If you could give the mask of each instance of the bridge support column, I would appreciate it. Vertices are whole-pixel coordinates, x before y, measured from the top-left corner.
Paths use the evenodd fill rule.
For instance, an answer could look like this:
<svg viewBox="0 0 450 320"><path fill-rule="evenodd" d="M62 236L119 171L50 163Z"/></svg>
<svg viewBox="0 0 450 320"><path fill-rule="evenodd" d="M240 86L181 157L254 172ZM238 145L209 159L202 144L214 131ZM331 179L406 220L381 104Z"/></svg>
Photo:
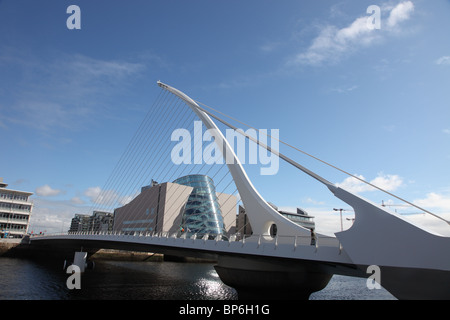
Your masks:
<svg viewBox="0 0 450 320"><path fill-rule="evenodd" d="M244 257L220 256L218 263L215 268L221 280L227 285L237 290L239 299L291 299L303 300L308 299L311 293L321 290L326 287L333 274L327 271L325 266L316 262L303 260L299 261L290 260L282 261L259 257Z"/></svg>
<svg viewBox="0 0 450 320"><path fill-rule="evenodd" d="M75 252L74 256L73 265L75 265L79 267L80 268L80 272L84 272L85 270L86 264L87 252L82 252L82 251L80 252Z"/></svg>

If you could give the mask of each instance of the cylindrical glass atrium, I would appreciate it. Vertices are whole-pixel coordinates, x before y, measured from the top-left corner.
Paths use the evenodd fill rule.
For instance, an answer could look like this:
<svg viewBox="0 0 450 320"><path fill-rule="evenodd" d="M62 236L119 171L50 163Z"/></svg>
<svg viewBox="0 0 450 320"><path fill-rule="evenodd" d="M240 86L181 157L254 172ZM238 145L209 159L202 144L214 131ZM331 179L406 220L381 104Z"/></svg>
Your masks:
<svg viewBox="0 0 450 320"><path fill-rule="evenodd" d="M182 233L187 232L188 236L195 234L197 234L197 237L201 237L207 234L214 236L221 234L225 235L225 228L222 215L213 180L209 176L196 174L197 175L188 175L177 179L172 182L192 187L194 187L187 201L182 219L181 231Z"/></svg>

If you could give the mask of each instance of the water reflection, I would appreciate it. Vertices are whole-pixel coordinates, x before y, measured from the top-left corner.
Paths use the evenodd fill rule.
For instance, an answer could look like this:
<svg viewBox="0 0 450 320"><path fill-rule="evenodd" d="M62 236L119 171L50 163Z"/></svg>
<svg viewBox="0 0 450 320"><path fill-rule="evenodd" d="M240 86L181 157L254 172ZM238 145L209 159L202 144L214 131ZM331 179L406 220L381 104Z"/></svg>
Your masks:
<svg viewBox="0 0 450 320"><path fill-rule="evenodd" d="M82 289L77 292L73 292L70 298L79 299L115 299L148 300L173 300L177 299L188 300L203 300L212 299L216 300L229 299L237 299L237 294L235 290L223 284L213 268L213 264L199 264L168 262L111 262L98 262L95 269L84 274L82 280Z"/></svg>
<svg viewBox="0 0 450 320"><path fill-rule="evenodd" d="M94 270L88 270L81 276L81 290L69 290L66 285L66 281L69 276L62 269L63 264L55 261L39 262L29 260L0 257L0 263L1 276L0 281L0 299L35 300L234 300L238 298L236 291L222 283L212 264L165 262L139 262L107 261L97 262ZM396 299L385 290L368 290L363 279L335 275L326 288L311 295L310 299L314 300L355 299Z"/></svg>

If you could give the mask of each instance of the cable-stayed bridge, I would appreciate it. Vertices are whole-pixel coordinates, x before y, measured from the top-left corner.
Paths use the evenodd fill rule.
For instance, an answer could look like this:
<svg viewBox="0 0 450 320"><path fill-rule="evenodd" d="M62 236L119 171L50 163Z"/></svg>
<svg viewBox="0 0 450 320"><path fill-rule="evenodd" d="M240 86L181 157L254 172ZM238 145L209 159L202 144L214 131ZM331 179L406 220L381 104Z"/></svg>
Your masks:
<svg viewBox="0 0 450 320"><path fill-rule="evenodd" d="M180 256L191 256L217 259L216 270L224 283L237 289L241 297L257 292L263 297L281 298L285 295L303 298L325 287L334 273L368 278L375 269L381 285L399 299L450 299L450 238L432 233L403 219L400 215L337 186L269 146L267 142L241 131L246 138L305 173L323 185L336 197L352 207L355 212L355 221L350 229L336 233L334 237L317 234L282 215L262 197L250 180L231 144L211 117L239 132L236 127L201 107L198 103L182 92L158 81L162 90L158 98L97 198L97 210L122 206L131 210L124 210L123 229L112 231L87 231L76 233L34 237L30 240L33 247L44 248L59 248L90 251L105 248L155 252ZM152 204L137 201L138 193L137 187L145 185L151 178L157 181L173 181L182 176L201 173L213 177L216 185L222 188L212 193L224 195L222 203L236 199L242 202L252 230L251 236L242 236L239 229L225 236L223 220L208 219L202 212L187 207L186 203L201 203L201 199L189 199L191 188L201 187L192 185L172 198L166 194L165 199L155 196ZM152 216L152 208L156 208L156 216L163 204L166 212L170 212L171 228L163 227L162 217ZM170 148L165 137L169 134L174 138L178 148ZM194 231L192 226L202 224L210 229L206 232ZM235 218L236 211L222 212L216 209L225 220L228 214ZM199 119L208 130L207 136L194 121ZM139 211L145 211L143 218L132 220L132 215ZM192 210L191 220L198 224L191 224L182 213ZM190 145L191 133L183 128L193 127L194 140ZM429 214L435 214L419 208Z"/></svg>

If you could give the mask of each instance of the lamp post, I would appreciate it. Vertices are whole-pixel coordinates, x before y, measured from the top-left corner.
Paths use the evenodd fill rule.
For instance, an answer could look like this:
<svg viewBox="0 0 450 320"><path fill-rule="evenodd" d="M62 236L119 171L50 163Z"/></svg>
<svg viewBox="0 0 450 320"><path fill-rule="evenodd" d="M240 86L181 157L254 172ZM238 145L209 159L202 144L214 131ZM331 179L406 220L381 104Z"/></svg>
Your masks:
<svg viewBox="0 0 450 320"><path fill-rule="evenodd" d="M343 224L342 215L342 211L346 211L344 209L340 208L341 209L333 208L334 211L340 211L340 219L341 227L341 231L343 231Z"/></svg>

